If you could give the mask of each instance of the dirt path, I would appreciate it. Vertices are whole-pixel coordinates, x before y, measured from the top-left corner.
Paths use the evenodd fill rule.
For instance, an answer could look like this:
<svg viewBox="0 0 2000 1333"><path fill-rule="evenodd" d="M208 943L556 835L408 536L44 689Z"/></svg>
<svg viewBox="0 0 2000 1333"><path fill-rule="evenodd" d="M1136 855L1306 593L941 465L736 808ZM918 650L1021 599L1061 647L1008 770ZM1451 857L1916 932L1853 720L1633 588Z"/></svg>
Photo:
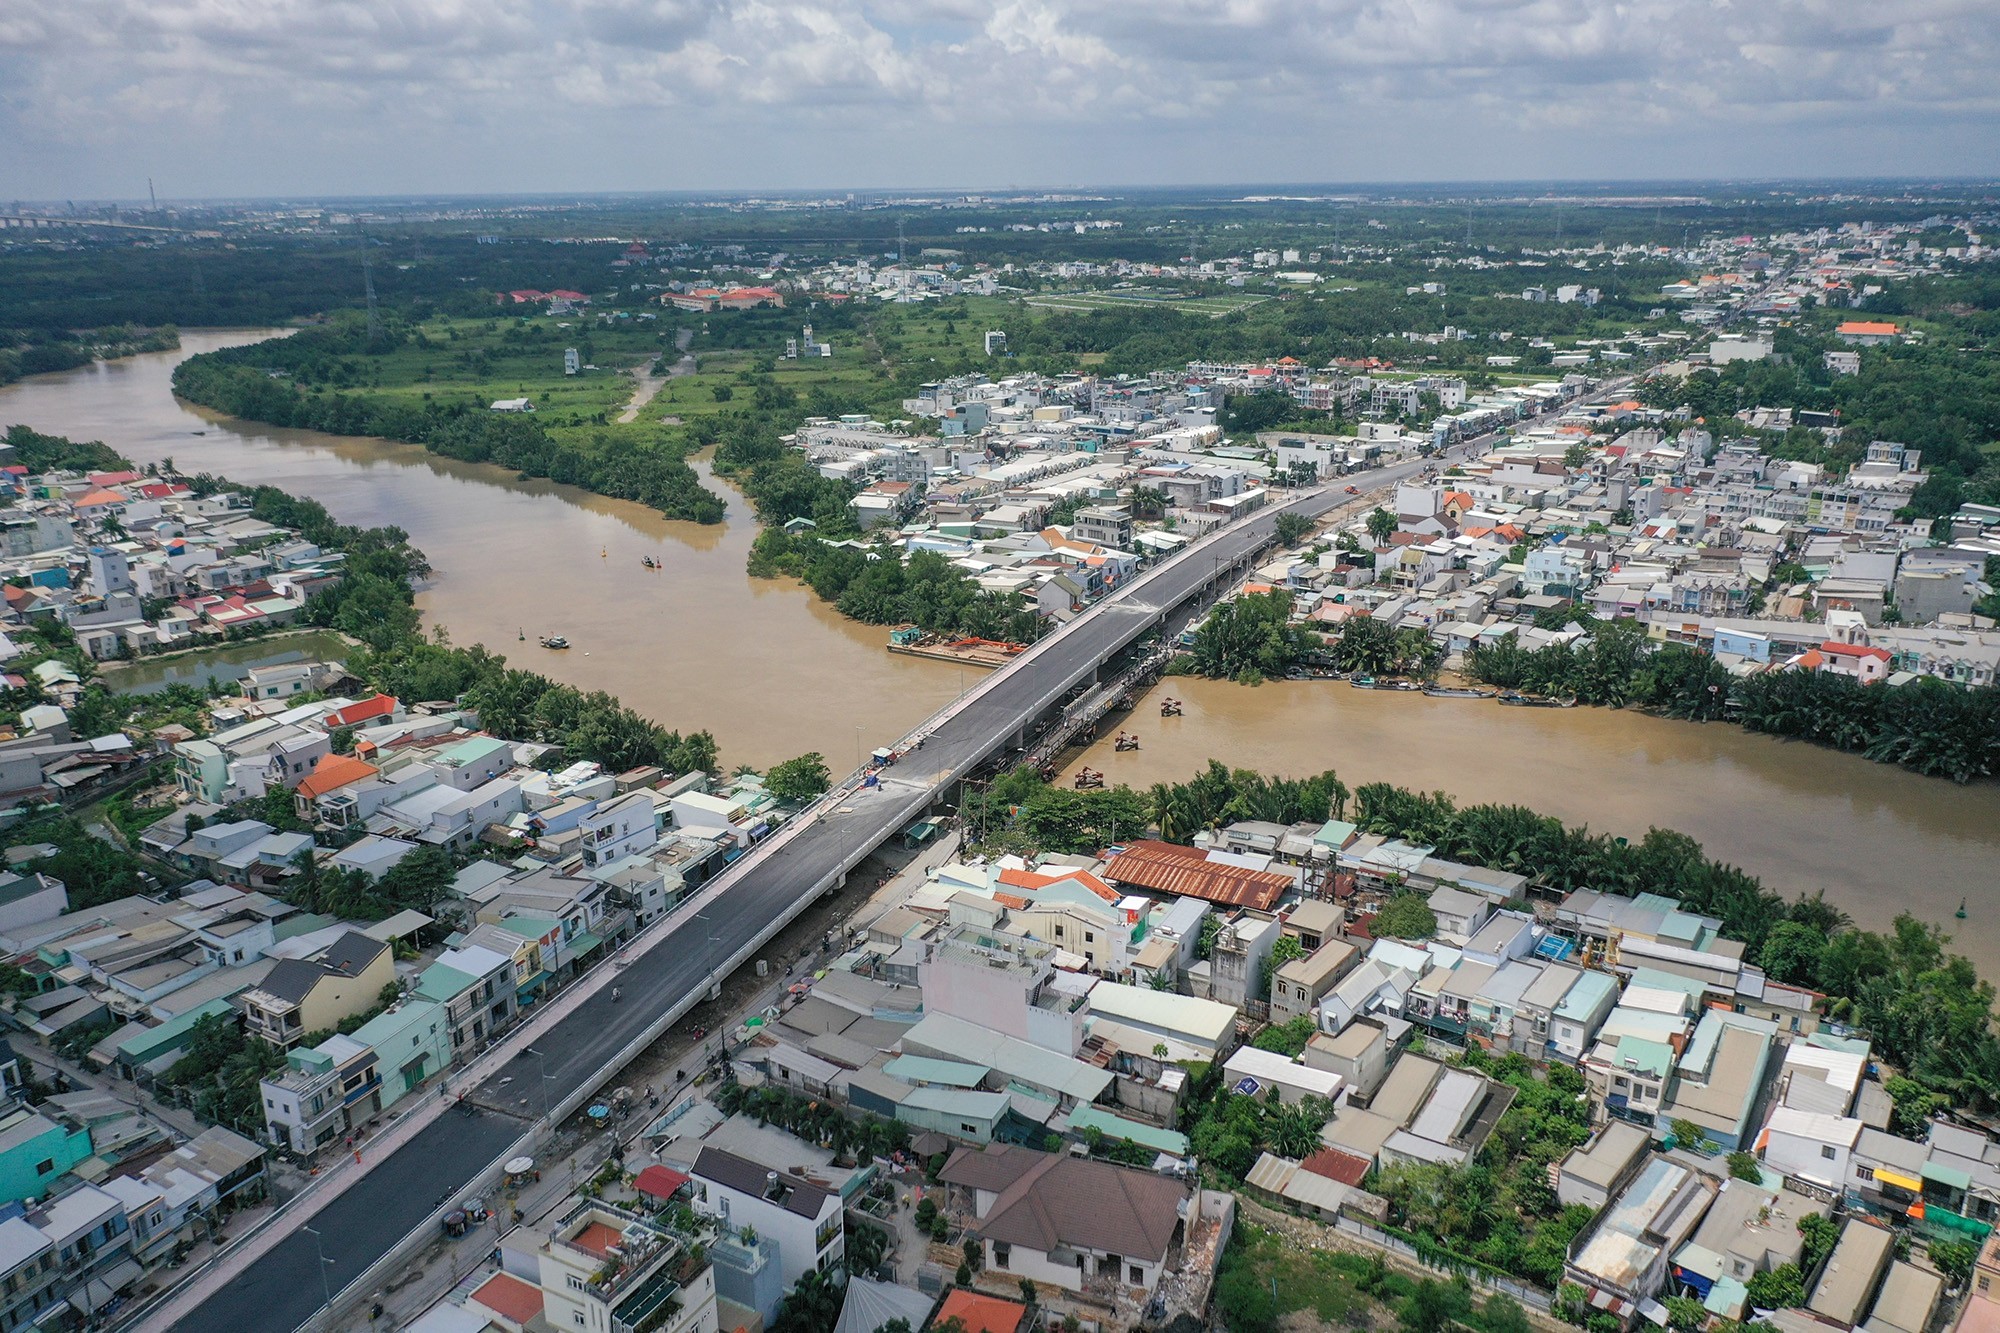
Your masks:
<svg viewBox="0 0 2000 1333"><path fill-rule="evenodd" d="M634 369L635 387L633 398L616 419L620 423L632 423L670 379L693 373L696 367L695 359L687 350L692 338L692 330L684 329L676 334L676 347L682 354L663 374L656 374L657 360L649 360Z"/></svg>

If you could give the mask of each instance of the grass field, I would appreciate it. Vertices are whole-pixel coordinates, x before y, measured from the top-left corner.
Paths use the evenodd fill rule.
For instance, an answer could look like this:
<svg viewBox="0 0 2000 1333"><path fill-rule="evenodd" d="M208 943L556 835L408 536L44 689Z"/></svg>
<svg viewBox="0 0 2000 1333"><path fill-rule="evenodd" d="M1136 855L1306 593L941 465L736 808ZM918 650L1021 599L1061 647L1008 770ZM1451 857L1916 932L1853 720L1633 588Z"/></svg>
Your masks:
<svg viewBox="0 0 2000 1333"><path fill-rule="evenodd" d="M498 399L529 397L536 403L537 422L558 438L575 429L634 431L614 424L616 415L631 398L635 380L625 372L649 362L671 347L671 329L665 320L606 323L587 314L557 318L544 315L485 319L434 319L419 325L414 338L388 353L369 357L365 363L371 380L364 386L371 396L444 401L467 399L483 407ZM564 351L576 346L584 363L597 367L569 377L564 372Z"/></svg>
<svg viewBox="0 0 2000 1333"><path fill-rule="evenodd" d="M1129 291L1094 291L1041 294L1025 298L1025 304L1032 308L1052 312L1080 313L1104 309L1154 309L1217 318L1256 306L1272 298L1257 294L1220 294L1188 297L1171 291L1136 289Z"/></svg>

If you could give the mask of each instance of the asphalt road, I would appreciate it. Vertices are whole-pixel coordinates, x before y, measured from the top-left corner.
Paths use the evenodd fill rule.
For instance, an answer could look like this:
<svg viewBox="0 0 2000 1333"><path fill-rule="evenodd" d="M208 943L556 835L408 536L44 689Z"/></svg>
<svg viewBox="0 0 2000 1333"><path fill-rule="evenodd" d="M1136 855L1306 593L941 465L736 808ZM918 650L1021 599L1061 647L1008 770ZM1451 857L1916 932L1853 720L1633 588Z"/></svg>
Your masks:
<svg viewBox="0 0 2000 1333"><path fill-rule="evenodd" d="M628 949L617 1002L603 989L533 1038L542 1060L525 1055L466 1095L470 1101L513 1107L527 1097L526 1117L541 1113L535 1085L543 1077L557 1099L610 1078L616 1057L654 1021L707 987L715 971L759 936L803 909L826 875L858 860L927 810L939 788L973 768L1058 699L1202 586L1248 560L1269 541L1278 514L1290 510L1316 517L1351 501L1338 486L1271 507L1145 574L1037 647L1033 655L999 672L952 717L930 732L923 747L887 771L884 784L825 807L820 818L747 855L727 870L728 884L714 904L665 935L644 935ZM394 1153L370 1165L368 1175L305 1221L321 1234L330 1286L336 1293L418 1227L443 1200L464 1189L526 1129L525 1118L478 1109L444 1116ZM324 1303L314 1239L293 1224L294 1232L245 1273L218 1289L174 1327L192 1333L218 1329L295 1329ZM1366 474L1354 483L1373 490L1409 479L1427 464L1410 462ZM1490 441L1484 437L1460 447L1460 453Z"/></svg>

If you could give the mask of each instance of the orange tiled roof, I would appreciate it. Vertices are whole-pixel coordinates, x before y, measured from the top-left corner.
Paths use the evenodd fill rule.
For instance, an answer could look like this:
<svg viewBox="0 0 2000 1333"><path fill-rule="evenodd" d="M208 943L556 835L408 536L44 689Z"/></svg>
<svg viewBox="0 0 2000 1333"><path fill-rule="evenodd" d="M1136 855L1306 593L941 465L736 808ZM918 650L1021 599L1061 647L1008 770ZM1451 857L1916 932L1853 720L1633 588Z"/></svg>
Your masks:
<svg viewBox="0 0 2000 1333"><path fill-rule="evenodd" d="M945 1298L936 1312L933 1327L955 1318L961 1323L966 1333L1015 1333L1027 1313L1027 1308L1019 1302L984 1294L962 1287L953 1289Z"/></svg>
<svg viewBox="0 0 2000 1333"><path fill-rule="evenodd" d="M330 754L320 757L310 775L300 783L296 790L300 796L312 799L376 774L379 770L375 766L349 756Z"/></svg>

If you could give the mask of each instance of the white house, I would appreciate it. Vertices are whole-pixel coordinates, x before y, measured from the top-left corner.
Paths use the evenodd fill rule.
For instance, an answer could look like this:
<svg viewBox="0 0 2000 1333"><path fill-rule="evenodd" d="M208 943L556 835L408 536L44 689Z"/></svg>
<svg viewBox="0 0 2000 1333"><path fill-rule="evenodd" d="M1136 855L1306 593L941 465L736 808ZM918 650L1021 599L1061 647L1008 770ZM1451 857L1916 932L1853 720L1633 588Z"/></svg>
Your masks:
<svg viewBox="0 0 2000 1333"><path fill-rule="evenodd" d="M843 1203L838 1193L788 1173L783 1174L721 1149L703 1146L689 1171L696 1189L695 1207L738 1230L748 1227L777 1246L782 1284L789 1289L808 1271L828 1271L845 1258Z"/></svg>

